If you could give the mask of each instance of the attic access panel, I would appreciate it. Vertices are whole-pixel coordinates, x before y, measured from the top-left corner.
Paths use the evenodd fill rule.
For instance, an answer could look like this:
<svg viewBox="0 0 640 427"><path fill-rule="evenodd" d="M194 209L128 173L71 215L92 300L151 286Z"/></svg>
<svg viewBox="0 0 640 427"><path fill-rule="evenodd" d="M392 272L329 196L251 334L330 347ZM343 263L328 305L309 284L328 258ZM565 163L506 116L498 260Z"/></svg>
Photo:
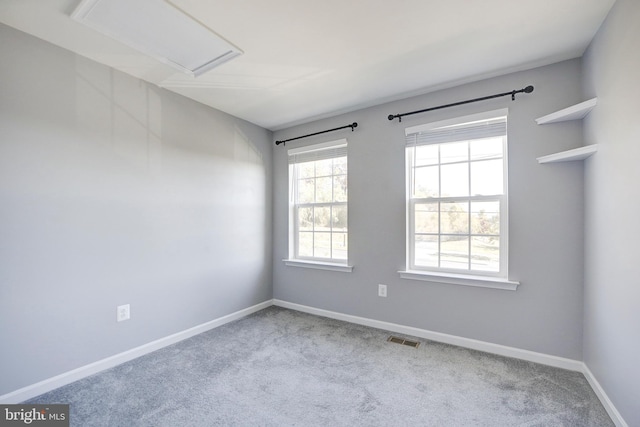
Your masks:
<svg viewBox="0 0 640 427"><path fill-rule="evenodd" d="M198 76L227 61L243 53L240 49L223 39L210 29L186 14L165 0L82 0L71 15L73 19L103 34L119 41L139 51L190 75Z"/></svg>

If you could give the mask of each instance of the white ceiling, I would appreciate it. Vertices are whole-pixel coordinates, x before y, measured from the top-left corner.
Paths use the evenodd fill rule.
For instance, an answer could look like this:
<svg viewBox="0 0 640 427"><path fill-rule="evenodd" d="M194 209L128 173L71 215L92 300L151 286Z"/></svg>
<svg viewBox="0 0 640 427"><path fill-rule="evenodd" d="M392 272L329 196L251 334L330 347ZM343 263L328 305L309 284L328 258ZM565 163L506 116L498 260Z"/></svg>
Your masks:
<svg viewBox="0 0 640 427"><path fill-rule="evenodd" d="M615 0L215 0L170 0L173 4L240 48L244 54L197 78L184 74L72 20L69 16L80 0L0 0L0 22L4 23L77 53L261 126L273 130L449 86L581 56L609 11Z"/></svg>

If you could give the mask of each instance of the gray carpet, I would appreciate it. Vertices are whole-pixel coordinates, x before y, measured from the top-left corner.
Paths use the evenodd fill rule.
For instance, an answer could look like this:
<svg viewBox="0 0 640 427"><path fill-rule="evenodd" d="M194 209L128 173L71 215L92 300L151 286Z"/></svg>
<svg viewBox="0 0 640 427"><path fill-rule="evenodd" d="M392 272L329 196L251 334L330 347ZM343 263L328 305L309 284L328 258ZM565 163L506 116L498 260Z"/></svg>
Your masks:
<svg viewBox="0 0 640 427"><path fill-rule="evenodd" d="M71 426L83 426L319 426L609 426L613 424L582 374L415 338L421 345L417 348L387 342L388 332L271 306L255 314L32 399L29 403L67 403L71 405Z"/></svg>

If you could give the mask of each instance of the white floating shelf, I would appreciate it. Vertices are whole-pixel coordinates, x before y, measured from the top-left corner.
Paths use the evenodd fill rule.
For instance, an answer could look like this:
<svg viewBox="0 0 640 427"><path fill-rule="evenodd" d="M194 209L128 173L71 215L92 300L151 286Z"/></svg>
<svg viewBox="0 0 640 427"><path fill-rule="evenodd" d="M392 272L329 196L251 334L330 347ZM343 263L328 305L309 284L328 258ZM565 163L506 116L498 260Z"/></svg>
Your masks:
<svg viewBox="0 0 640 427"><path fill-rule="evenodd" d="M578 120L582 119L596 106L597 98L593 98L576 105L575 105L536 119L538 125L553 123L572 120Z"/></svg>
<svg viewBox="0 0 640 427"><path fill-rule="evenodd" d="M597 152L597 144L586 146L540 157L536 158L540 164L548 163L565 162L572 161L583 160Z"/></svg>

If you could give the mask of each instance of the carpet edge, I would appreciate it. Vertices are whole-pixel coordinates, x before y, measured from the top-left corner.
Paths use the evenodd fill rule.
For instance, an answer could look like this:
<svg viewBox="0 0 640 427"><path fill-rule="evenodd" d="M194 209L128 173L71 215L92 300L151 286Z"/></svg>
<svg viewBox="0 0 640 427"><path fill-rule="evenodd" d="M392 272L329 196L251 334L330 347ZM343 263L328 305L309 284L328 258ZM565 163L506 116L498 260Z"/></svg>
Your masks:
<svg viewBox="0 0 640 427"><path fill-rule="evenodd" d="M499 355L514 358L578 372L583 372L583 361L575 360L531 351L453 335L382 321L335 312L280 300L273 299L274 305L299 311L376 328L414 336L438 342Z"/></svg>
<svg viewBox="0 0 640 427"><path fill-rule="evenodd" d="M565 358L502 345L427 330L403 325L340 313L277 299L273 299L273 305L306 313L334 319L408 335L457 346L541 364L557 368L565 369L582 373L612 420L617 427L629 427L626 423L595 377L586 364L582 361Z"/></svg>
<svg viewBox="0 0 640 427"><path fill-rule="evenodd" d="M121 364L202 333L247 316L256 312L274 305L272 298L263 302L195 326L114 355L63 373L13 391L0 396L0 404L10 404L19 403L47 392Z"/></svg>

